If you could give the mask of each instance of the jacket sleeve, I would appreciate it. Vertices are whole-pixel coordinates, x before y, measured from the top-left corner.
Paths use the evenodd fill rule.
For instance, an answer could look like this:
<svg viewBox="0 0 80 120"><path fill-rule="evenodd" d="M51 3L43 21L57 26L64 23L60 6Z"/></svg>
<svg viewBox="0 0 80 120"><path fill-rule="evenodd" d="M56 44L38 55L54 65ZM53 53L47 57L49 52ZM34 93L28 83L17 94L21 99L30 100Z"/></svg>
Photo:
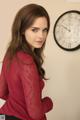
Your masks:
<svg viewBox="0 0 80 120"><path fill-rule="evenodd" d="M23 53L19 53L18 56L20 61L21 61L19 65L20 69L19 67L20 73L19 71L20 75L19 74L20 78L20 79L22 83L24 94L26 105L26 110L27 110L30 117L34 120L46 120L46 116L45 113L46 113L52 109L53 105L52 100L48 97L46 97L42 99L42 91L43 87L41 90L40 81L41 81L40 78L37 68L34 61L32 57L24 54Z"/></svg>
<svg viewBox="0 0 80 120"><path fill-rule="evenodd" d="M26 105L26 110L27 110L30 117L34 120L42 120L40 119L44 118L44 113L42 105L41 96L40 83L39 76L36 66L34 62L30 57L30 59L26 57L23 61L26 61L26 63L24 63L20 64L20 79L22 83L24 94ZM28 62L29 60L29 64Z"/></svg>
<svg viewBox="0 0 80 120"><path fill-rule="evenodd" d="M8 97L8 87L5 76L4 71L4 61L2 67L2 68L0 76L0 98L6 100Z"/></svg>
<svg viewBox="0 0 80 120"><path fill-rule="evenodd" d="M50 97L46 97L42 99L42 104L44 113L46 113L50 111L50 109L51 111L53 107L53 103Z"/></svg>
<svg viewBox="0 0 80 120"><path fill-rule="evenodd" d="M52 111L53 106L53 102L51 98L47 96L43 98L42 97L42 101L41 99L43 108L44 113L46 113L50 111L51 109ZM43 89L45 84L44 81L45 80L40 80L41 82L41 93Z"/></svg>

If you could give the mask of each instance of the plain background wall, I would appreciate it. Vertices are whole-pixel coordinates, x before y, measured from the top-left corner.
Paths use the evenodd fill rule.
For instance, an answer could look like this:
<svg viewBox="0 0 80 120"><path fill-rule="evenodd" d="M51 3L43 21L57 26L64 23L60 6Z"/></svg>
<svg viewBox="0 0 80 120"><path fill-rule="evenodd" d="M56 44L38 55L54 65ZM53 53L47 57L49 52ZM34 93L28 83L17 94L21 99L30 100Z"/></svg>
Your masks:
<svg viewBox="0 0 80 120"><path fill-rule="evenodd" d="M7 47L9 40L10 42L11 27L14 17L16 13L20 8L26 4L31 3L36 3L41 5L45 7L47 10L50 16L51 20L51 26L49 34L47 40L45 51L45 62L44 66L46 70L46 74L50 79L50 80L46 82L46 84L45 88L43 92L43 97L47 95L48 95L53 99L54 103L54 108L51 112L47 113L48 120L80 120L80 78L80 50L79 50L72 52L68 52L61 49L57 46L54 40L53 35L53 27L56 20L60 14L64 13L66 11L73 9L80 10L80 3L74 2L68 2L69 0L12 0L0 0L0 61L2 61ZM5 101L0 101L0 105L2 105L4 102ZM1 63L0 65L0 70L1 68Z"/></svg>

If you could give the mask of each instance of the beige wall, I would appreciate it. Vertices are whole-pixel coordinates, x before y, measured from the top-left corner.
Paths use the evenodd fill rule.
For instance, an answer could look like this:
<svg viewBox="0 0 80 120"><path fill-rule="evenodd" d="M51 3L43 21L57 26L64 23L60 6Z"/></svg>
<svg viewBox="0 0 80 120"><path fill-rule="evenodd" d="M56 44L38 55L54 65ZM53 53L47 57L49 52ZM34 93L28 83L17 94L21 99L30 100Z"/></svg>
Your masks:
<svg viewBox="0 0 80 120"><path fill-rule="evenodd" d="M54 109L50 112L47 114L48 118L48 120L80 120L80 92L79 94L80 88L80 72L79 74L80 68L80 50L79 50L72 52L68 52L64 51L57 46L53 38L53 26L55 22L59 15L68 10L75 9L80 10L80 3L78 3L66 2L70 0L12 0L2 0L0 3L0 61L2 61L4 55L6 50L6 48L10 38L10 31L12 22L16 12L20 8L24 5L32 2L35 3L41 4L42 5L46 8L50 15L51 21L51 27L49 35L47 41L45 52L46 57L44 66L45 66L47 74L47 75L50 79L51 80L47 81L43 96L49 95L50 96L51 96L54 102ZM1 104L2 106L2 103Z"/></svg>

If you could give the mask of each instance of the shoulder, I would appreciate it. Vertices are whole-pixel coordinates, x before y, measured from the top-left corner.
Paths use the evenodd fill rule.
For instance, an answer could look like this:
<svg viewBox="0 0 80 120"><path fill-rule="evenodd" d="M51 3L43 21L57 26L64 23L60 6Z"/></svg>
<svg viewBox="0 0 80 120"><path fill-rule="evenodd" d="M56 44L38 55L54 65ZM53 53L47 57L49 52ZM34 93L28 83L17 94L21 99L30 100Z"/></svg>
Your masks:
<svg viewBox="0 0 80 120"><path fill-rule="evenodd" d="M18 53L17 51L17 56L18 60L25 64L32 64L34 61L33 57L27 53L23 52L24 51L19 51Z"/></svg>

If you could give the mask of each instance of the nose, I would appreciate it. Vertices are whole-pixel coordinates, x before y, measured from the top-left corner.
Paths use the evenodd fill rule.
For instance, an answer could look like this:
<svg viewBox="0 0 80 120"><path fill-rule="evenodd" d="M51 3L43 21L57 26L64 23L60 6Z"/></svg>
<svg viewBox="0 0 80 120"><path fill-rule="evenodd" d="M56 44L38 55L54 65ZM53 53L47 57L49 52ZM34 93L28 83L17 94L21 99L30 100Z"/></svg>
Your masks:
<svg viewBox="0 0 80 120"><path fill-rule="evenodd" d="M39 38L43 38L44 36L43 31L39 31L39 35L38 33Z"/></svg>

